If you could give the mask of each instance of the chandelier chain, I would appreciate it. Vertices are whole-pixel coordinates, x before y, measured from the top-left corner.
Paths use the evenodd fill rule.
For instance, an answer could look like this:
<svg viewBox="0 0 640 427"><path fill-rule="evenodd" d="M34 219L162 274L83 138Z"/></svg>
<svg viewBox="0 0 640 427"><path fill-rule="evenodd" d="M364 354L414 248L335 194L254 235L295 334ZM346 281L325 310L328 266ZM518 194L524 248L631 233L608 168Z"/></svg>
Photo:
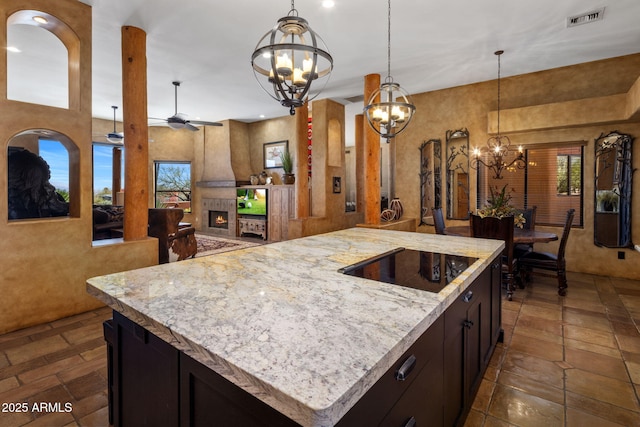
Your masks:
<svg viewBox="0 0 640 427"><path fill-rule="evenodd" d="M498 85L497 108L497 136L500 137L500 112L501 90L501 63L500 59L503 52L501 51L497 51L496 54L498 57Z"/></svg>
<svg viewBox="0 0 640 427"><path fill-rule="evenodd" d="M388 0L388 47L387 51L388 61L387 78L391 78L391 71L390 73L391 63L391 0Z"/></svg>

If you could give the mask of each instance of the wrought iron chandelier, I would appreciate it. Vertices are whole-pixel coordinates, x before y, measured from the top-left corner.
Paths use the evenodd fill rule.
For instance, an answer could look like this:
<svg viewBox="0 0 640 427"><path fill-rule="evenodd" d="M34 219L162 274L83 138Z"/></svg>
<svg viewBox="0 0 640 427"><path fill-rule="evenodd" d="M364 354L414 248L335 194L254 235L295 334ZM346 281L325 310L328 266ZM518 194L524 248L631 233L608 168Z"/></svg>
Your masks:
<svg viewBox="0 0 640 427"><path fill-rule="evenodd" d="M394 137L403 131L409 123L415 111L415 107L410 101L408 94L401 88L399 84L394 82L390 72L391 66L391 0L388 0L388 46L387 53L388 58L387 77L378 90L372 94L364 110L368 123L378 134L387 139L387 142Z"/></svg>
<svg viewBox="0 0 640 427"><path fill-rule="evenodd" d="M292 0L288 15L278 20L275 26L262 37L256 46L251 58L254 74L260 85L269 95L286 107L290 107L290 114L295 115L295 108L302 106L306 102L315 98L326 85L333 67L333 60L326 47L324 42L310 27L307 21L299 16ZM316 80L323 81L322 87L317 88ZM314 93L309 92L314 81Z"/></svg>
<svg viewBox="0 0 640 427"><path fill-rule="evenodd" d="M500 135L500 101L501 97L500 74L501 69L500 64L500 58L504 51L500 49L494 53L498 58L498 69L497 126L497 132L496 136L490 137L487 142L487 147L480 148L475 146L470 164L471 168L477 169L480 164L493 171L494 175L494 179L503 179L502 171L513 166L522 169L525 167L525 160L522 146L518 148L517 152L510 148L511 142L507 136ZM513 160L507 163L508 158L513 152L515 156Z"/></svg>

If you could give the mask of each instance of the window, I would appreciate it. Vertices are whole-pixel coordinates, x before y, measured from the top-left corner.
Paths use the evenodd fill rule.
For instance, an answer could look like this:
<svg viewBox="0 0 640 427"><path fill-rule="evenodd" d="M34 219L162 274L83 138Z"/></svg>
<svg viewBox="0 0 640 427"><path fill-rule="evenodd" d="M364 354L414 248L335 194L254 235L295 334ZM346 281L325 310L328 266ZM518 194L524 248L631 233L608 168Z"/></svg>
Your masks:
<svg viewBox="0 0 640 427"><path fill-rule="evenodd" d="M192 165L188 162L159 162L154 162L155 178L155 207L160 208L173 207L182 209L186 212L191 212L191 177L190 170Z"/></svg>
<svg viewBox="0 0 640 427"><path fill-rule="evenodd" d="M62 196L69 203L69 156L67 150L60 141L40 138L38 142L39 150L39 155L46 161L49 166L50 172L50 177L49 182L56 188L56 192Z"/></svg>
<svg viewBox="0 0 640 427"><path fill-rule="evenodd" d="M94 142L93 147L93 205L110 205L119 206L124 205L124 197L122 191L122 183L124 183L124 159L122 146L115 146L111 144L97 143Z"/></svg>
<svg viewBox="0 0 640 427"><path fill-rule="evenodd" d="M558 195L579 195L581 191L581 180L582 168L581 163L582 155L558 154L557 159L557 191Z"/></svg>
<svg viewBox="0 0 640 427"><path fill-rule="evenodd" d="M556 226L563 226L567 210L572 208L576 210L576 215L574 219L574 226L583 226L583 192L582 188L583 178L583 145L579 142L573 143L536 146L526 149L525 154L526 164L524 169L508 168L501 180L493 179L485 168L478 168L478 208L483 207L488 197L490 187L501 189L505 184L512 197L511 204L518 208L529 208L537 205L536 218L536 224Z"/></svg>

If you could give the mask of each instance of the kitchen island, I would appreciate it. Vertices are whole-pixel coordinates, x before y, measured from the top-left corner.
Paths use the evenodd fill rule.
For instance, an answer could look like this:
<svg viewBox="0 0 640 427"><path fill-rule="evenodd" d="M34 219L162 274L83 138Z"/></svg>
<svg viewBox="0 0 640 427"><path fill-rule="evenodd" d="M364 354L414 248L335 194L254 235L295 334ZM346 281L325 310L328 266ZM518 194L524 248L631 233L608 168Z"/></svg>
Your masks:
<svg viewBox="0 0 640 427"><path fill-rule="evenodd" d="M142 344L150 344L156 337L177 351L176 365L162 372L180 377L180 367L195 363L215 373L244 395L262 403L302 426L334 426L349 415L383 378L429 330L442 323L445 311L463 299L470 299L468 288L474 284L488 293L494 288L489 301L493 303L491 333L477 340L490 340L491 352L496 340L494 332L500 328L499 313L500 295L499 274L490 275L505 244L500 241L361 228L355 228L88 279L87 291L114 309L114 313ZM478 258L470 266L437 293L342 274L337 270L399 247ZM123 380L124 372L135 373L153 365L152 359L126 372L126 359L115 350L110 365L116 382ZM175 384L181 424L196 402L184 403L185 394L193 393L193 386L178 386L179 380L170 380L169 387ZM118 425L122 410L115 395L114 425ZM459 325L460 335L474 323L466 317ZM475 335L464 333L464 341L475 340ZM159 412L166 402L157 402ZM487 354L481 357L486 366ZM114 346L122 344L117 338Z"/></svg>

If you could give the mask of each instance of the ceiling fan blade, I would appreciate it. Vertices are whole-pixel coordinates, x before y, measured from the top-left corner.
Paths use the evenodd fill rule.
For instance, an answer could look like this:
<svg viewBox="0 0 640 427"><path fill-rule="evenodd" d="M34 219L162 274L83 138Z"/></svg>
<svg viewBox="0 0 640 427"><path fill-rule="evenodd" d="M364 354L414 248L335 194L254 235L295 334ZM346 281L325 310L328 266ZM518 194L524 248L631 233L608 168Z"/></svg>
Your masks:
<svg viewBox="0 0 640 427"><path fill-rule="evenodd" d="M190 120L187 122L194 124L210 126L223 126L223 124L218 122L201 121L197 120Z"/></svg>
<svg viewBox="0 0 640 427"><path fill-rule="evenodd" d="M189 130L194 131L198 131L199 129L199 128L193 125L188 121L186 123L185 121L184 127Z"/></svg>

